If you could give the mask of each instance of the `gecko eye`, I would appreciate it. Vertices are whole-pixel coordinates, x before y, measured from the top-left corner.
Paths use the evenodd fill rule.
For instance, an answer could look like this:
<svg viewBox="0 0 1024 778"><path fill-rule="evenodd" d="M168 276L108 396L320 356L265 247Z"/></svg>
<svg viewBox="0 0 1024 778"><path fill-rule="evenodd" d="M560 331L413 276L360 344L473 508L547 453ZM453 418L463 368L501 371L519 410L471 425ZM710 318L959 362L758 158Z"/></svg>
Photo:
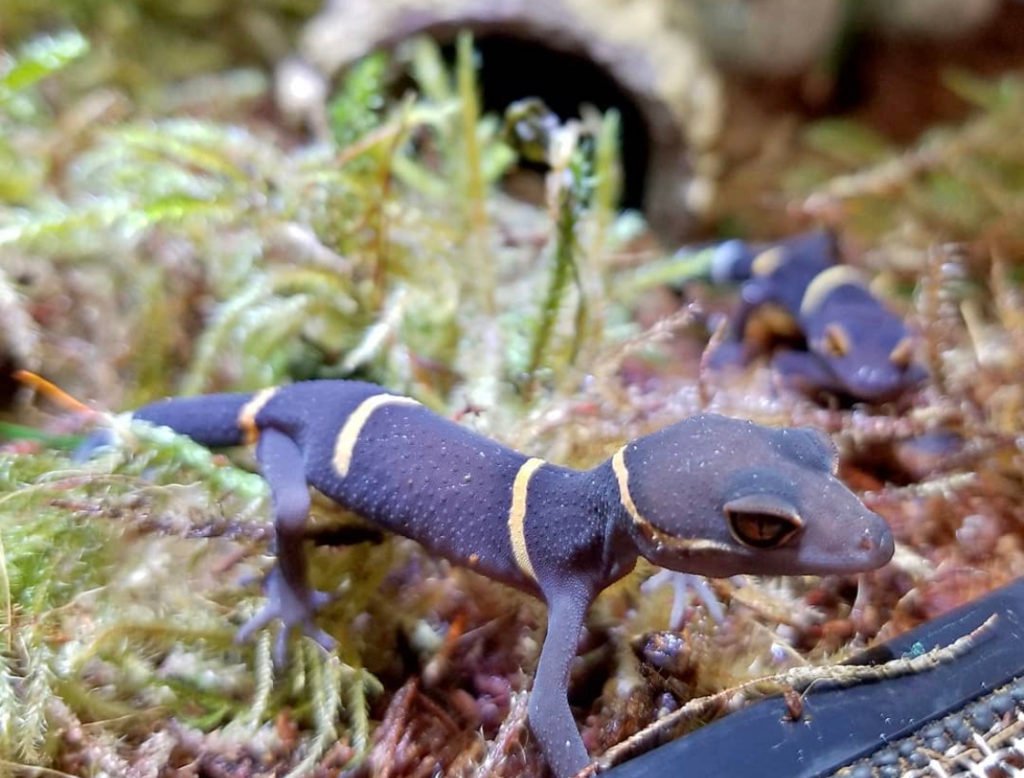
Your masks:
<svg viewBox="0 0 1024 778"><path fill-rule="evenodd" d="M907 368L910 364L913 353L913 341L910 336L906 336L899 341L889 354L889 359L892 364L901 368Z"/></svg>
<svg viewBox="0 0 1024 778"><path fill-rule="evenodd" d="M737 541L746 546L759 549L775 548L783 545L795 536L803 527L803 521L790 503L773 495L761 494L743 496L728 502L723 507L730 532Z"/></svg>
<svg viewBox="0 0 1024 778"><path fill-rule="evenodd" d="M832 356L839 357L845 356L850 350L850 338L845 328L841 325L835 323L831 323L825 327L823 342L823 350L828 354Z"/></svg>

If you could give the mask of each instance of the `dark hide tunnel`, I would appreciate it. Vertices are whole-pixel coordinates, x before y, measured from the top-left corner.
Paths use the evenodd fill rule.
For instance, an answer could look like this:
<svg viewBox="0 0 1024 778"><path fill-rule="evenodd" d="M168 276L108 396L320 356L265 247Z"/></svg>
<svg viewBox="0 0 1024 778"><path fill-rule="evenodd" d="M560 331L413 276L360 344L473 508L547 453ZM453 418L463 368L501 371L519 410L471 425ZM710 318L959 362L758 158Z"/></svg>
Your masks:
<svg viewBox="0 0 1024 778"><path fill-rule="evenodd" d="M611 74L589 59L574 53L552 49L536 41L504 35L490 35L474 41L481 60L479 77L485 110L501 114L510 103L525 97L538 97L563 120L578 117L582 106L590 105L602 112L615 107L621 119L621 148L623 173L622 206L639 209L643 207L650 152L650 139L646 122L635 102Z"/></svg>

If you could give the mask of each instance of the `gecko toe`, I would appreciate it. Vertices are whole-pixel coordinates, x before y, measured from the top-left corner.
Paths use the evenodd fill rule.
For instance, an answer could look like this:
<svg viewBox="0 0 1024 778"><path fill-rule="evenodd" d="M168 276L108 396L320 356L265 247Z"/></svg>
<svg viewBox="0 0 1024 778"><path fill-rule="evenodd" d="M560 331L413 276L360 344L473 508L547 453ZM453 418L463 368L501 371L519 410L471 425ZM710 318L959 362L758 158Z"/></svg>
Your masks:
<svg viewBox="0 0 1024 778"><path fill-rule="evenodd" d="M303 634L312 639L326 651L330 652L334 650L338 644L336 640L324 631L311 623L307 623L303 625Z"/></svg>
<svg viewBox="0 0 1024 778"><path fill-rule="evenodd" d="M310 590L309 595L309 605L312 611L317 611L329 603L334 599L334 595L330 592L318 590Z"/></svg>
<svg viewBox="0 0 1024 778"><path fill-rule="evenodd" d="M275 667L279 669L286 667L288 655L288 642L290 631L289 629L282 627L275 636L273 652L273 658Z"/></svg>
<svg viewBox="0 0 1024 778"><path fill-rule="evenodd" d="M276 613L271 604L268 603L242 625L236 633L234 640L236 644L242 644L248 642L254 634L266 626L270 621L276 617Z"/></svg>

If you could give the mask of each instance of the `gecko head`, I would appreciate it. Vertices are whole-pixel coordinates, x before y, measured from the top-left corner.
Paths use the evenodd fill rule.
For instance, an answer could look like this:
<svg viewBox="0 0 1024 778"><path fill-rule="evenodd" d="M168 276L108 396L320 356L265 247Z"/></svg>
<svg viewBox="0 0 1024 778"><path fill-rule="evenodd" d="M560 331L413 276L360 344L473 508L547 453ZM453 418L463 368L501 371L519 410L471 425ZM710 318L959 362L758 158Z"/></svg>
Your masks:
<svg viewBox="0 0 1024 778"><path fill-rule="evenodd" d="M827 436L810 429L776 429L711 414L703 413L629 444L613 458L624 517L639 552L656 564L676 570L714 576L727 576L740 573L793 575L846 573L874 569L886 563L893 554L893 537L883 518L869 510L836 476L837 452Z"/></svg>
<svg viewBox="0 0 1024 778"><path fill-rule="evenodd" d="M873 402L882 402L891 400L921 383L927 374L923 367L913 359L914 340L900 319L870 298L867 290L847 287L841 291L855 300L828 302L829 310L827 316L820 317L808 326L807 336L809 347L822 358L840 386L844 387L851 397ZM860 300L861 296L871 301L866 304Z"/></svg>

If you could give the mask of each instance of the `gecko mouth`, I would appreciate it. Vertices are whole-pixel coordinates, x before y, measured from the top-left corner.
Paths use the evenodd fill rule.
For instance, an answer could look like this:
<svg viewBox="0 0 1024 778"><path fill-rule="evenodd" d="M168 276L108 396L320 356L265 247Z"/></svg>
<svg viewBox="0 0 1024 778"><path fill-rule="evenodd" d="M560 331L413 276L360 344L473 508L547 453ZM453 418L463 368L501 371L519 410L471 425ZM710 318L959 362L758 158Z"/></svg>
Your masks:
<svg viewBox="0 0 1024 778"><path fill-rule="evenodd" d="M651 546L658 551L668 551L681 556L694 556L712 553L736 555L738 549L733 545L710 539L700 538L685 538L677 536L656 527L647 520L634 518L634 526Z"/></svg>

